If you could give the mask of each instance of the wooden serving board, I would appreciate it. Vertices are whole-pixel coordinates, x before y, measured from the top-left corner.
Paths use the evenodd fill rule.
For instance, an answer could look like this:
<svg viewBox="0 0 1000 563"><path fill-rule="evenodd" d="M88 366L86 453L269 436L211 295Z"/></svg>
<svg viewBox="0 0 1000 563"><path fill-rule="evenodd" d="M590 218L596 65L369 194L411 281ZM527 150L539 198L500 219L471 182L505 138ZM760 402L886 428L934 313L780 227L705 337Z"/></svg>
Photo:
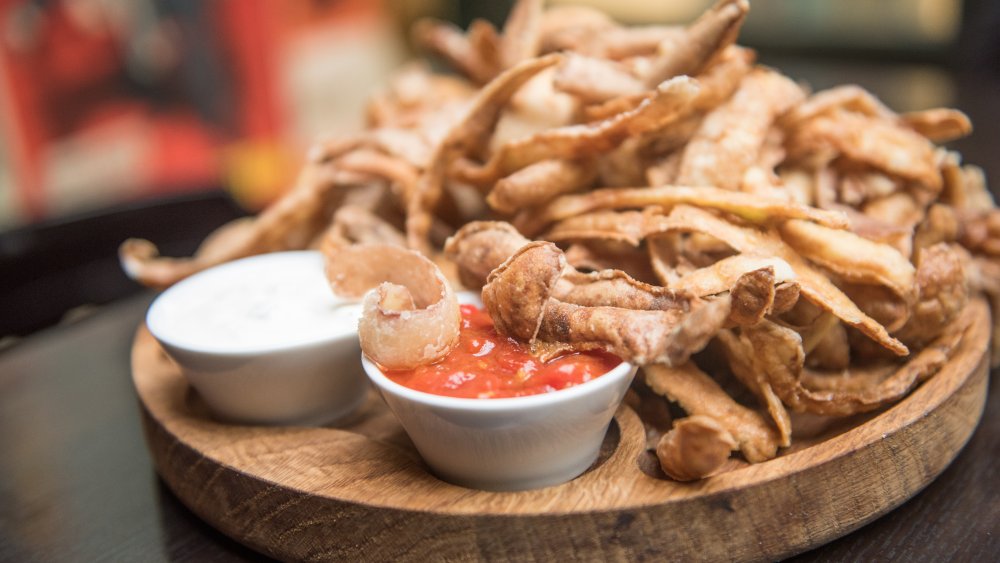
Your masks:
<svg viewBox="0 0 1000 563"><path fill-rule="evenodd" d="M981 416L986 394L990 321L984 302L970 304L973 321L954 357L934 376L897 405L796 447L773 460L755 465L741 465L702 481L684 484L658 477L649 468L642 423L629 407L619 409L600 459L587 473L568 483L535 491L500 493L470 490L436 480L427 470L401 428L374 393L358 415L339 428L234 426L212 420L194 391L144 328L139 329L133 348L133 378L142 407L146 437L157 471L185 505L215 528L258 551L285 560L593 559L710 560L773 560L812 548L852 531L896 507L928 484L949 464L968 440Z"/></svg>

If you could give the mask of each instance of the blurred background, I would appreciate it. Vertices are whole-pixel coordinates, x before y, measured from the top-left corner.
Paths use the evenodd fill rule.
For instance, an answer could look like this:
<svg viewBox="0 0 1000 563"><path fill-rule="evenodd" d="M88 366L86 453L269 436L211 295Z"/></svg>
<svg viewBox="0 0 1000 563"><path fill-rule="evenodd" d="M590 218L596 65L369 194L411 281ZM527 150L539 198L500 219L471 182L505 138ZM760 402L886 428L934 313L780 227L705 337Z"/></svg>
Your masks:
<svg viewBox="0 0 1000 563"><path fill-rule="evenodd" d="M91 237L93 252L115 269L112 249L128 234L158 239L166 252L188 253L211 228L236 215L259 210L288 187L311 141L323 133L358 129L366 96L412 54L406 31L416 18L429 15L451 20L464 27L477 17L502 24L512 1L427 0L0 0L0 258L2 305L36 299L38 292L86 282L86 274L70 281L45 278L59 261L79 254L81 232ZM846 82L862 84L899 111L941 106L957 107L969 113L977 128L974 141L960 141L954 146L997 183L1000 130L996 124L1000 90L1000 2L993 0L755 0L739 41L758 50L759 60L819 89ZM689 23L712 2L708 0L549 0L550 4L590 4L626 23ZM99 282L97 301L110 299L131 287L124 279ZM210 199L197 213L185 212L183 202ZM174 204L175 213L143 213L145 208L169 209ZM22 285L32 285L31 293L15 294Z"/></svg>

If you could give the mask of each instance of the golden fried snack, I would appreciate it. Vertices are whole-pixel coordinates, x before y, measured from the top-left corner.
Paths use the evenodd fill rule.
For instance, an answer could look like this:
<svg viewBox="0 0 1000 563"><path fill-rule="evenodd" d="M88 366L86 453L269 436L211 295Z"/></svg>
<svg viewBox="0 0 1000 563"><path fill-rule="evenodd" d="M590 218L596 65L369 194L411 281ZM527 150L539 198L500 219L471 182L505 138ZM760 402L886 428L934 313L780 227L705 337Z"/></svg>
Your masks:
<svg viewBox="0 0 1000 563"><path fill-rule="evenodd" d="M548 224L599 209L617 209L656 206L668 208L683 204L689 204L728 212L755 223L767 223L783 219L802 218L835 228L847 227L847 218L840 212L822 210L789 202L785 199L769 198L708 187L658 186L641 188L604 188L577 195L569 195L558 197L545 206L522 217L516 222L520 231L529 235L540 232ZM653 224L660 224L654 220Z"/></svg>
<svg viewBox="0 0 1000 563"><path fill-rule="evenodd" d="M645 76L647 86L652 86L671 77L684 74L691 75L697 74L723 51L734 42L749 10L749 2L745 0L718 0L715 4L687 28L683 36L669 37L661 43L658 56L653 60L649 70Z"/></svg>
<svg viewBox="0 0 1000 563"><path fill-rule="evenodd" d="M739 251L761 253L781 258L789 264L794 272L802 295L868 336L897 355L907 355L908 348L889 334L886 328L867 315L825 276L809 264L782 241L775 233L732 224L709 213L689 206L676 206L667 219L674 230L705 233L717 238Z"/></svg>
<svg viewBox="0 0 1000 563"><path fill-rule="evenodd" d="M173 258L161 257L156 247L151 242L139 239L128 239L119 247L119 258L125 272L133 279L149 287L165 288L199 271L229 261L261 253L304 248L323 231L328 222L323 212L329 208L334 189L338 184L330 180L330 166L313 162L307 164L299 176L296 186L252 221L241 222L235 228L223 227L229 233L217 237L216 242L192 258Z"/></svg>
<svg viewBox="0 0 1000 563"><path fill-rule="evenodd" d="M537 55L541 40L542 1L538 0L521 0L515 4L504 25L502 35L486 20L475 20L466 34L450 23L432 19L419 20L414 28L413 39L420 48L442 57L453 67L476 83L487 84L503 71Z"/></svg>
<svg viewBox="0 0 1000 563"><path fill-rule="evenodd" d="M930 140L940 143L952 141L969 135L972 131L972 124L968 117L960 111L949 108L937 108L907 113L900 116L902 122Z"/></svg>
<svg viewBox="0 0 1000 563"><path fill-rule="evenodd" d="M890 289L909 304L916 300L915 269L909 260L889 245L876 243L845 230L831 229L811 222L799 220L790 220L781 224L779 228L783 240L803 257L834 272L843 279L858 283L880 284Z"/></svg>
<svg viewBox="0 0 1000 563"><path fill-rule="evenodd" d="M440 359L450 351L458 341L461 316L457 299L450 285L436 265L419 253L397 246L381 244L358 244L354 245L324 248L325 272L335 294L348 299L363 299L363 312L358 329L362 349L368 357L387 369L408 369Z"/></svg>
<svg viewBox="0 0 1000 563"><path fill-rule="evenodd" d="M674 299L661 301L670 307L665 309L640 310L614 306L586 306L562 301L554 296L557 284L567 266L565 256L554 244L546 242L532 242L520 249L491 274L482 292L482 298L500 333L529 342L567 343L579 349L604 349L628 361L641 365L657 362L673 365L685 361L689 355L701 349L725 321L730 309L728 298L702 302L692 296L676 295ZM518 307L509 306L516 299Z"/></svg>
<svg viewBox="0 0 1000 563"><path fill-rule="evenodd" d="M597 169L592 162L577 160L572 161L566 160L551 159L540 161L525 167L496 182L486 198L487 203L496 211L510 214L526 207L531 207L543 204L560 195L578 191L591 185L597 176Z"/></svg>
<svg viewBox="0 0 1000 563"><path fill-rule="evenodd" d="M731 452L737 448L737 443L731 434L715 419L702 415L693 415L675 421L671 430L662 436L655 450L662 469L667 475L678 481L690 481L700 479L710 475L719 469L728 459Z"/></svg>
<svg viewBox="0 0 1000 563"><path fill-rule="evenodd" d="M945 243L939 243L921 252L916 274L916 284L918 297L908 322L895 335L910 348L919 349L937 337L966 307L969 290L963 257L955 246Z"/></svg>
<svg viewBox="0 0 1000 563"><path fill-rule="evenodd" d="M435 148L427 168L421 176L413 194L406 203L407 214L406 231L409 246L430 255L431 251L428 235L433 221L432 213L444 193L445 177L449 163L471 152L477 152L484 149L500 115L501 110L519 88L535 75L559 61L559 55L550 55L542 58L532 59L506 71L482 89L463 118L453 126Z"/></svg>
<svg viewBox="0 0 1000 563"><path fill-rule="evenodd" d="M768 132L775 119L805 97L799 86L779 73L763 69L755 69L742 80L735 94L727 101L710 112L684 150L677 179L677 184L714 186L729 190L738 189L746 170L757 161Z"/></svg>
<svg viewBox="0 0 1000 563"><path fill-rule="evenodd" d="M571 159L595 156L612 149L628 138L664 126L682 115L695 97L699 89L697 82L685 75L667 81L658 86L654 95L632 110L596 123L555 128L501 145L490 157L485 164L479 165L468 161L456 163L450 171L457 179L479 185L488 184L521 168L540 161L550 159Z"/></svg>
<svg viewBox="0 0 1000 563"><path fill-rule="evenodd" d="M970 321L969 313L953 321L937 339L914 355L887 378L874 385L865 386L861 391L840 390L816 391L806 388L801 380L804 364L804 356L801 337L794 331L766 320L752 327L743 328L739 337L743 344L744 361L755 367L755 372L764 374L768 382L783 404L794 411L841 416L868 411L896 401L905 395L916 385L937 371L945 363L959 343Z"/></svg>
<svg viewBox="0 0 1000 563"><path fill-rule="evenodd" d="M457 264L462 283L470 288L477 289L485 285L490 273L522 247L530 242L508 223L502 222L479 221L466 224L447 240L444 250L446 256Z"/></svg>
<svg viewBox="0 0 1000 563"><path fill-rule="evenodd" d="M370 211L361 207L349 205L344 205L335 212L333 222L324 234L320 246L321 250L331 251L335 248L352 244L387 244L396 246L405 247L405 238L399 229Z"/></svg>
<svg viewBox="0 0 1000 563"><path fill-rule="evenodd" d="M734 400L709 376L689 361L682 365L671 367L657 364L644 366L643 370L646 384L655 392L678 404L690 415L700 415L712 418L735 439L738 448L750 463L757 463L771 459L776 455L780 439L774 428L757 412L741 405Z"/></svg>

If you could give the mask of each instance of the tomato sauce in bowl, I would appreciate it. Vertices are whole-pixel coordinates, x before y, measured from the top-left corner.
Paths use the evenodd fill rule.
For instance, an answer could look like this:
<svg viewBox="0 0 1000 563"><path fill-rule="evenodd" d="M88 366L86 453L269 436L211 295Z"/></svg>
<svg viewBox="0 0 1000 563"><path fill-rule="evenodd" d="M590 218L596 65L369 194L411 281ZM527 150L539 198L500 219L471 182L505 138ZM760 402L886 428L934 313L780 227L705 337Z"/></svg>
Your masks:
<svg viewBox="0 0 1000 563"><path fill-rule="evenodd" d="M384 374L393 381L408 388L437 395L464 398L511 398L553 392L587 382L608 372L621 363L620 359L608 353L597 351L567 353L545 362L534 356L524 344L498 333L489 314L472 304L461 305L462 319L459 343L448 355L438 362L409 370L383 370Z"/></svg>

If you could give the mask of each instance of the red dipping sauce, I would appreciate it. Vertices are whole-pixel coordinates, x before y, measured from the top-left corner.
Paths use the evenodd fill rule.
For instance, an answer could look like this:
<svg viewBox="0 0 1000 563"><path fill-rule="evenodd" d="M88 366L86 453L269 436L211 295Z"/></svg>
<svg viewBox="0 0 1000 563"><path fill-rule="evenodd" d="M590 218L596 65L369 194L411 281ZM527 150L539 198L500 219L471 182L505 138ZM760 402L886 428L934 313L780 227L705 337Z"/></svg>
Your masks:
<svg viewBox="0 0 1000 563"><path fill-rule="evenodd" d="M597 351L568 353L544 363L532 355L526 346L511 338L497 334L490 315L473 305L461 305L462 320L459 344L445 357L436 363L422 366L411 370L383 370L384 374L394 382L416 390L439 395L464 398L506 398L539 394L560 390L589 381L611 370L622 362L617 356Z"/></svg>

